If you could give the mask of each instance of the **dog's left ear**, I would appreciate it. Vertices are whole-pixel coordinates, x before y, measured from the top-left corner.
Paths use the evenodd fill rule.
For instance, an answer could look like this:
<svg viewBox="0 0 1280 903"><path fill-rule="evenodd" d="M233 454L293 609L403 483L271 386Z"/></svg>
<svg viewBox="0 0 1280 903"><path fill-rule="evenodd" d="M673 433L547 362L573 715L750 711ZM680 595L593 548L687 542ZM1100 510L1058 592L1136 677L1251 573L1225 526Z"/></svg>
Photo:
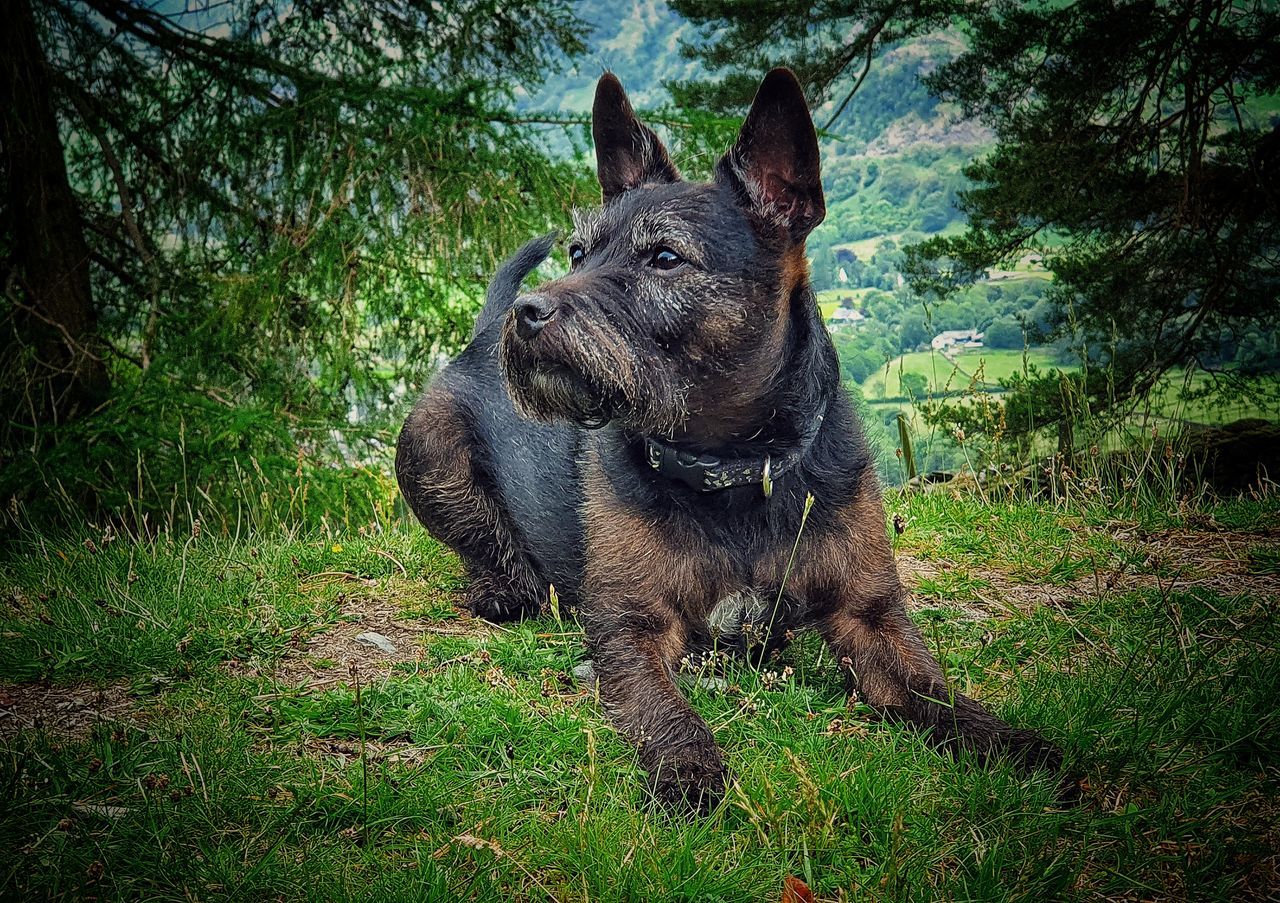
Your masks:
<svg viewBox="0 0 1280 903"><path fill-rule="evenodd" d="M716 169L716 179L734 186L752 217L763 225L786 228L794 242L801 241L826 217L816 133L802 89L795 75L787 68L776 68L768 73L759 87L735 145L719 162Z"/></svg>
<svg viewBox="0 0 1280 903"><path fill-rule="evenodd" d="M680 176L658 136L637 119L620 81L611 73L607 73L598 81L592 115L592 129L597 161L597 168L604 201L648 182L666 183L680 181Z"/></svg>

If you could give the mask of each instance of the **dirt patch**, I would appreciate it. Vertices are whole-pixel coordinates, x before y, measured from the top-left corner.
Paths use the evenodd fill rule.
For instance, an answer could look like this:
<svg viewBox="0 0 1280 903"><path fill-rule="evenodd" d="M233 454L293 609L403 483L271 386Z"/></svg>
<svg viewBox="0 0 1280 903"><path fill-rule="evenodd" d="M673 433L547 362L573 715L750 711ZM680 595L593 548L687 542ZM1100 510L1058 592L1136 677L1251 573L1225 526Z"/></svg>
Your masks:
<svg viewBox="0 0 1280 903"><path fill-rule="evenodd" d="M1026 614L1040 607L1072 607L1084 593L1082 589L1073 585L1062 586L1045 583L1018 583L1001 571L985 569L966 569L966 573L987 585L976 586L969 590L972 598L946 599L941 603L965 616L978 620L1015 611ZM926 560L899 554L896 562L905 587L909 590L908 607L916 610L937 605L932 596L919 592L920 580L937 580L956 565L944 559Z"/></svg>
<svg viewBox="0 0 1280 903"><path fill-rule="evenodd" d="M1280 532L1272 530L1261 533L1249 533L1225 530L1208 531L1204 530L1172 529L1150 532L1121 528L1110 532L1117 541L1129 543L1144 554L1147 569L1159 571L1166 576L1158 577L1150 574L1130 575L1127 584L1149 588L1159 588L1165 591L1199 587L1227 596L1246 594L1263 599L1280 599L1280 574L1255 572L1252 551L1260 547L1280 549Z"/></svg>
<svg viewBox="0 0 1280 903"><path fill-rule="evenodd" d="M1116 540L1146 549L1150 554L1164 558L1181 558L1193 564L1213 565L1238 563L1243 566L1248 564L1250 549L1260 546L1280 546L1280 531L1244 532L1225 530L1195 530L1183 528L1147 531L1123 524L1116 524L1107 532Z"/></svg>
<svg viewBox="0 0 1280 903"><path fill-rule="evenodd" d="M475 633L483 622L464 617L457 620L438 621L406 615L397 603L374 586L340 594L334 599L339 607L338 620L307 637L299 636L294 649L287 653L270 673L273 678L287 684L316 686L349 680L351 665L357 666L363 680L385 677L398 665L420 661L423 653L422 638L427 635ZM376 634L390 642L395 651L389 651L358 638L366 634Z"/></svg>
<svg viewBox="0 0 1280 903"><path fill-rule="evenodd" d="M403 618L398 607L384 597L350 594L339 597L340 619L301 642L297 649L287 654L276 667L273 676L286 683L311 683L347 676L353 664L366 676L385 675L398 664L416 661L421 653L420 638L426 629L424 625ZM370 633L381 635L394 646L394 653L360 641L356 637Z"/></svg>
<svg viewBox="0 0 1280 903"><path fill-rule="evenodd" d="M140 720L127 684L119 683L100 687L82 682L69 685L48 685L36 683L0 684L0 738L9 738L26 731L43 730L66 740L81 741L88 739L96 725L136 724Z"/></svg>
<svg viewBox="0 0 1280 903"><path fill-rule="evenodd" d="M1062 585L1014 578L1002 570L965 567L966 574L985 584L969 590L970 598L944 600L946 605L978 619L1016 610L1026 614L1042 606L1070 608L1083 599L1116 592L1131 592L1136 590L1181 591L1199 587L1224 596L1249 595L1262 600L1280 599L1280 574L1257 573L1252 554L1259 547L1280 547L1280 533L1247 533L1230 531L1172 530L1141 532L1128 525L1107 532L1139 555L1143 564L1135 569L1115 563ZM944 559L926 560L899 554L897 562L903 582L912 594L908 604L917 609L934 603L930 596L917 591L921 580L938 580L956 565Z"/></svg>

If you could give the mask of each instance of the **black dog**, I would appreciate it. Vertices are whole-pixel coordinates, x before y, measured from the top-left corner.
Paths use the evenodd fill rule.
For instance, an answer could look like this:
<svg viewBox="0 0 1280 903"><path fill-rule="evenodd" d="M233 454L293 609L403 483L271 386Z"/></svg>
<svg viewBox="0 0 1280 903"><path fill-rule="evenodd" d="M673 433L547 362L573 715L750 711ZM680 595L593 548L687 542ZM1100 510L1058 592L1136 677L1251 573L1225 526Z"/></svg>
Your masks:
<svg viewBox="0 0 1280 903"><path fill-rule="evenodd" d="M816 136L799 83L787 69L766 76L734 147L718 162L712 183L683 182L656 135L637 120L616 77L599 80L593 113L593 132L604 205L576 217L568 274L517 298L521 281L550 253L550 236L527 244L496 276L469 347L435 379L409 418L398 445L397 474L404 495L425 527L460 553L470 575L469 606L477 616L499 620L537 612L552 586L581 612L604 703L622 730L632 738L662 798L706 807L723 791L726 773L714 736L678 691L673 676L683 656L707 636L708 618L724 599L752 610L744 618L768 625L766 649L798 626L818 628L868 704L929 729L932 740L989 755L1006 750L1025 765L1060 765L1059 753L1032 731L1015 730L950 688L904 609L877 481L809 282L804 240L825 215Z"/></svg>

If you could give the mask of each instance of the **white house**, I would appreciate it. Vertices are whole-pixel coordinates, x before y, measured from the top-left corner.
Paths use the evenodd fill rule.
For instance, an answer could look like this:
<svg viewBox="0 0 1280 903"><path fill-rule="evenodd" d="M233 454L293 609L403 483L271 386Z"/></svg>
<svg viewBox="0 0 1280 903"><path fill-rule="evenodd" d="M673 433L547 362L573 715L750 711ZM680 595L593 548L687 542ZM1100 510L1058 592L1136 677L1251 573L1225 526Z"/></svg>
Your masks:
<svg viewBox="0 0 1280 903"><path fill-rule="evenodd" d="M959 349L980 348L984 346L982 340L985 334L974 330L952 330L941 332L931 340L931 347L937 351L954 348Z"/></svg>
<svg viewBox="0 0 1280 903"><path fill-rule="evenodd" d="M836 308L827 319L828 325L833 326L854 325L866 319L865 315L858 310L841 306Z"/></svg>

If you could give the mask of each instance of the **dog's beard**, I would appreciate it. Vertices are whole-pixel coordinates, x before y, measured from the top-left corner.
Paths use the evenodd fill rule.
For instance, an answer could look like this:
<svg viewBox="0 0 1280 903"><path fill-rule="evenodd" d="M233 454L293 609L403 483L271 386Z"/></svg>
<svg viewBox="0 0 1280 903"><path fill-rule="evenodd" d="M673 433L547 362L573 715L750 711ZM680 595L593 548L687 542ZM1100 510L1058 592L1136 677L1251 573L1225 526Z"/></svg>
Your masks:
<svg viewBox="0 0 1280 903"><path fill-rule="evenodd" d="M687 418L686 389L669 370L658 365L656 359L644 362L623 339L611 329L577 318L571 330L558 323L528 342L517 335L511 315L504 324L499 350L500 365L513 401L522 415L546 421L565 418L588 427L598 427L613 420L638 433L671 434Z"/></svg>
<svg viewBox="0 0 1280 903"><path fill-rule="evenodd" d="M612 419L611 405L607 399L600 397L594 389L571 371L560 367L536 365L530 370L522 372L519 379L507 378L513 399L523 415L547 419L547 415L566 418L589 428L601 427Z"/></svg>

